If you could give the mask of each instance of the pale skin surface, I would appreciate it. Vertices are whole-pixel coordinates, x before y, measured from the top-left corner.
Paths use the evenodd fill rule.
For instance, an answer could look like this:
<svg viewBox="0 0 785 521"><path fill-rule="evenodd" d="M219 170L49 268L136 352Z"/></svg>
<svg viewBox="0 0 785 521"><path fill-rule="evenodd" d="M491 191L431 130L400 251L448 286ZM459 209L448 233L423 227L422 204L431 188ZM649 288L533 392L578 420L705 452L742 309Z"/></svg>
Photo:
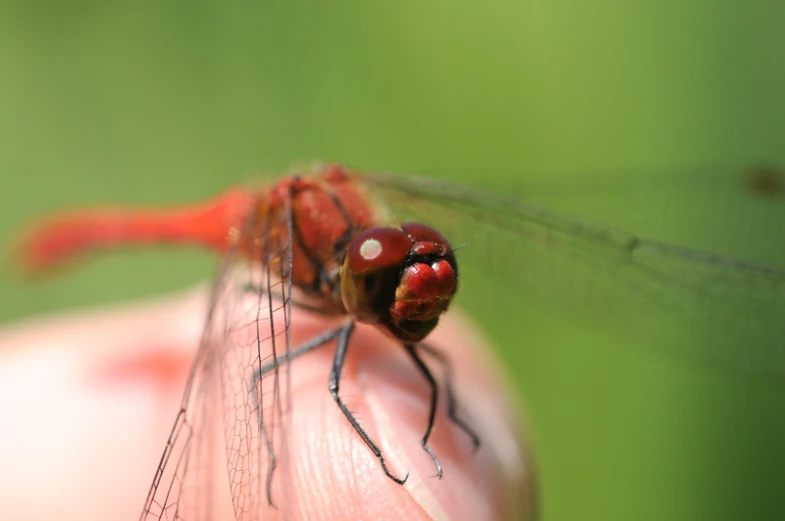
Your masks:
<svg viewBox="0 0 785 521"><path fill-rule="evenodd" d="M33 319L0 329L0 443L3 465L0 475L0 518L22 520L57 519L104 520L137 519L181 399L181 394L202 325L206 293L200 289L166 298ZM428 388L397 344L373 328L360 327L353 338L341 382L341 394L385 452L392 467L411 474L405 486L396 485L383 475L378 463L336 407L327 388L332 346L296 360L292 391L298 406L293 419L291 461L298 461L295 482L297 501L280 505L276 517L311 519L388 519L425 520L528 519L535 502L533 468L500 376L484 340L457 311L450 311L430 339L455 365L460 415L475 428L483 443L475 453L467 436L447 420L446 403L442 398L431 445L444 466L444 479L433 479L434 465L418 444L426 425ZM293 320L295 344L324 329L323 319L300 311ZM439 365L429 360L435 376L441 380Z"/></svg>

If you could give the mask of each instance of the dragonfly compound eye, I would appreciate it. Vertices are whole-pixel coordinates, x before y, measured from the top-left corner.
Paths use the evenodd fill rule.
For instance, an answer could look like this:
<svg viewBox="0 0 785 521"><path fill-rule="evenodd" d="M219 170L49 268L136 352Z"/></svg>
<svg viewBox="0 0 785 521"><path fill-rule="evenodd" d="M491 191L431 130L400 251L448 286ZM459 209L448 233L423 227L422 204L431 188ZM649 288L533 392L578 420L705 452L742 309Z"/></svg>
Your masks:
<svg viewBox="0 0 785 521"><path fill-rule="evenodd" d="M341 284L342 298L347 311L359 321L381 325L396 337L407 342L420 341L435 327L442 312L446 310L457 287L457 265L452 249L446 239L434 229L422 224L408 223L399 228L371 228L360 233L350 242L341 270Z"/></svg>

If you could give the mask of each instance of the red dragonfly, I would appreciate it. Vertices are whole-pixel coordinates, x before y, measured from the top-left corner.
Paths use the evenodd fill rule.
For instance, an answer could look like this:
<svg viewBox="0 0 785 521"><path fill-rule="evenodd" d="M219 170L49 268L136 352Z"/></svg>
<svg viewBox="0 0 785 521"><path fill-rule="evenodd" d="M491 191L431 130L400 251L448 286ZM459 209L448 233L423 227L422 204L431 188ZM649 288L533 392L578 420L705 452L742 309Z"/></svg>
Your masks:
<svg viewBox="0 0 785 521"><path fill-rule="evenodd" d="M492 256L476 242L491 240L497 255L513 255L512 270L504 272L533 293L557 297L556 301L600 311L616 328L633 333L637 342L667 351L675 346L663 332L687 328L696 342L677 348L683 355L728 368L782 376L785 372L785 269L661 242L583 221L510 198L426 178L355 172L337 165L317 166L258 190L232 188L208 203L174 210L102 210L54 216L31 229L19 252L26 267L33 272L54 268L88 251L127 245L190 244L208 248L225 256L211 294L204 334L191 370L181 406L148 495L141 519L210 519L214 501L208 461L216 426L223 425L232 502L237 519L257 519L287 493L274 477L286 469L286 425L292 406L287 388L293 359L333 342L337 346L329 376L329 392L351 426L379 461L380 470L395 483L404 484L408 474L393 471L380 447L343 402L339 385L344 359L356 323L374 324L399 342L430 387L430 409L420 444L432 460L437 478L443 475L438 457L428 444L436 412L439 386L422 354L444 366L449 417L475 447L482 443L468 421L458 415L448 358L424 342L451 304L458 288L459 270L456 254ZM295 347L290 340L292 305L343 318L343 323ZM641 329L628 320L631 312L656 319L655 326Z"/></svg>

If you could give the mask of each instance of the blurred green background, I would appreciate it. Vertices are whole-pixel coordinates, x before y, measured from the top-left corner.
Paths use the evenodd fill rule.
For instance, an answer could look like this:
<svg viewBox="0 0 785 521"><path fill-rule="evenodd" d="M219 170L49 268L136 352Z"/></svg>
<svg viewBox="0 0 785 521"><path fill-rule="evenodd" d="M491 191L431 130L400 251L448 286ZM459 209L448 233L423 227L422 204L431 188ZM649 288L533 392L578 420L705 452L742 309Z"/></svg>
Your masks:
<svg viewBox="0 0 785 521"><path fill-rule="evenodd" d="M530 186L532 199L653 235L784 264L782 239L777 202L760 203L759 208L718 205L712 197L661 200L579 188L596 172L621 182L640 169L679 180L673 165L738 165L758 161L785 161L785 54L781 37L785 4L734 1L562 2L258 2L251 7L210 2L34 2L6 0L0 4L0 234L5 243L27 218L58 208L96 203L160 204L205 199L232 183L245 183L315 159L336 160L367 169L425 173L472 183ZM474 310L499 347L527 406L541 479L545 520L775 520L785 511L785 394L780 386L681 364L626 347L608 331L580 327L555 312L522 304L503 282L468 291L461 304ZM32 287L4 278L0 284L0 320L4 322L39 312L155 294L189 286L212 272L211 256L185 250L110 254L78 272Z"/></svg>

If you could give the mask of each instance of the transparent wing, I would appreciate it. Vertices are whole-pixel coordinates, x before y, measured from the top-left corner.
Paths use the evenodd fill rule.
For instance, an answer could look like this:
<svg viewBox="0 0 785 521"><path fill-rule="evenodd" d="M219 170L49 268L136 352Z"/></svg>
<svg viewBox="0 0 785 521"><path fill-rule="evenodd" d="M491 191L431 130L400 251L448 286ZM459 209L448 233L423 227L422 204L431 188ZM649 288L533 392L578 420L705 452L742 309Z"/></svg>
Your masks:
<svg viewBox="0 0 785 521"><path fill-rule="evenodd" d="M254 216L239 237L249 246L250 259L234 267L232 288L226 295L220 310L225 327L222 333L223 344L220 358L223 420L228 478L235 520L259 520L274 512L277 518L286 513L276 507L288 504L287 476L289 472L286 442L290 417L289 363L279 363L290 350L291 312L291 241L292 217L286 202L283 212L267 211L267 215ZM262 369L272 365L272 371Z"/></svg>
<svg viewBox="0 0 785 521"><path fill-rule="evenodd" d="M183 401L141 516L142 520L186 521L220 519L254 520L265 519L267 511L281 518L273 503L286 504L287 488L278 484L285 481L286 464L287 381L289 363L272 364L273 370L265 370L262 379L257 376L277 358L284 358L288 351L291 309L290 242L291 218L287 212L273 214L266 205L256 205L262 211L252 214L237 232L238 245L223 261L212 292L204 333L186 388Z"/></svg>
<svg viewBox="0 0 785 521"><path fill-rule="evenodd" d="M456 248L459 262L478 266L506 284L514 286L522 301L555 305L559 311L623 334L635 345L646 346L722 367L782 377L785 373L785 269L662 242L582 220L513 198L434 180L383 174L363 176L361 181L390 206L394 220L418 220L439 228ZM482 304L492 308L497 302L489 300ZM471 285L473 281L462 278L461 285Z"/></svg>
<svg viewBox="0 0 785 521"><path fill-rule="evenodd" d="M217 350L214 341L217 321L216 312L230 282L227 271L231 265L228 258L222 265L211 293L204 332L188 378L181 405L148 494L140 520L144 521L161 520L204 520L217 518L217 508L215 480L220 476L215 451L217 447L220 404L217 386L218 369Z"/></svg>

